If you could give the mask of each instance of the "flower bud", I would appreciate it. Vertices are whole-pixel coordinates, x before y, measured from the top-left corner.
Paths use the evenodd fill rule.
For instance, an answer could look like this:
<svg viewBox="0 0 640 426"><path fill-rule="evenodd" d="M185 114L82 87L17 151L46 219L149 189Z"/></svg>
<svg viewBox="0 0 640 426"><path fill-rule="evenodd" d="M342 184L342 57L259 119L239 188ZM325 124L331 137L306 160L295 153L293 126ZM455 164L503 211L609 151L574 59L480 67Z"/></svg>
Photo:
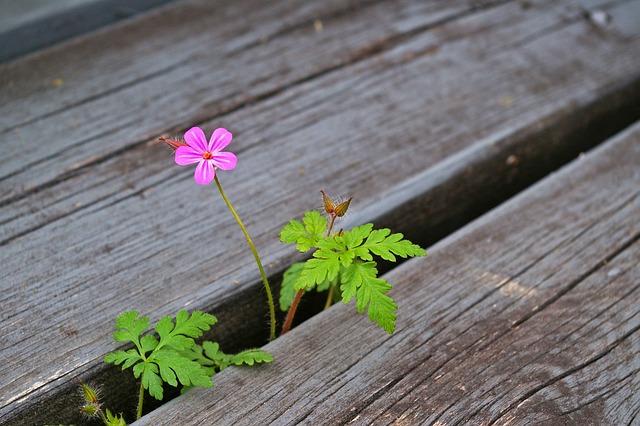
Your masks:
<svg viewBox="0 0 640 426"><path fill-rule="evenodd" d="M86 384L82 382L79 383L81 383L83 396L86 402L90 404L95 404L99 401L98 400L97 392L92 388Z"/></svg>
<svg viewBox="0 0 640 426"><path fill-rule="evenodd" d="M178 147L183 146L189 146L186 143L174 140L167 139L163 137L160 137L159 140L163 142L164 142L175 151Z"/></svg>
<svg viewBox="0 0 640 426"><path fill-rule="evenodd" d="M329 214L335 214L335 206L333 202L326 194L323 190L320 190L323 196L324 210Z"/></svg>
<svg viewBox="0 0 640 426"><path fill-rule="evenodd" d="M96 403L97 404L90 404L84 405L80 411L80 413L85 415L89 417L95 417L99 415L100 409L100 405Z"/></svg>
<svg viewBox="0 0 640 426"><path fill-rule="evenodd" d="M334 210L337 217L342 217L347 211L351 201L353 197L350 197L349 199L339 204Z"/></svg>

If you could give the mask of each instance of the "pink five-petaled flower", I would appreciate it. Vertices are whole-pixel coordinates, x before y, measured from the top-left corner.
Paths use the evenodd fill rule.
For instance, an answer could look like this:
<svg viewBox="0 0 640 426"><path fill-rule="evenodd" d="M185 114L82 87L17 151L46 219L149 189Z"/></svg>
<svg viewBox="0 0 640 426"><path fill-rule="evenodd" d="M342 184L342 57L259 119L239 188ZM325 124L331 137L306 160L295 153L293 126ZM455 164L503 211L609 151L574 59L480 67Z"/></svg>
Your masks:
<svg viewBox="0 0 640 426"><path fill-rule="evenodd" d="M208 143L204 133L199 127L193 127L185 133L184 139L188 145L178 147L175 153L175 162L179 165L186 165L198 163L195 170L194 177L197 184L204 185L209 183L215 178L215 169L219 168L223 170L231 170L235 168L237 163L237 158L234 153L221 151L224 148L232 141L232 134L224 128L219 128L214 131Z"/></svg>

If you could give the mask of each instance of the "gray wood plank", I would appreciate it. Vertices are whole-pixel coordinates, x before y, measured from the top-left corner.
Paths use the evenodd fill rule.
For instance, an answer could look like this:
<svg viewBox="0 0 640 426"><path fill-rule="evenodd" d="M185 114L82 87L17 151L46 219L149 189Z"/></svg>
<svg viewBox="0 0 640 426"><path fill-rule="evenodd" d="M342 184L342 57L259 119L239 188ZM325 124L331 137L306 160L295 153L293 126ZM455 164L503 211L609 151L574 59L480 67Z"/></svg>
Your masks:
<svg viewBox="0 0 640 426"><path fill-rule="evenodd" d="M640 303L640 123L433 247L428 258L412 259L384 277L395 285L392 292L399 305L398 329L390 336L372 326L350 306L337 304L265 347L276 359L275 363L254 369L231 368L214 377L215 389L197 389L163 406L134 424L232 424L236 425L341 424L371 425L432 424L633 424L640 417Z"/></svg>
<svg viewBox="0 0 640 426"><path fill-rule="evenodd" d="M66 173L89 161L94 161L146 140L162 131L172 131L235 109L296 83L363 58L381 43L452 17L472 10L464 1L456 1L446 5L431 3L417 8L407 1L390 11L378 2L355 2L351 5L340 1L331 1L301 8L298 0L265 5L262 1L248 0L226 4L201 0L181 3L109 31L79 40L75 45L48 50L28 61L19 61L0 68L2 83L0 97L12 100L11 105L0 106L0 128L12 137L6 139L6 149L12 153L12 160L0 162L3 172L2 200L64 177ZM40 152L27 155L22 151L23 142L46 134L49 144ZM334 23L319 33L314 29L313 20L325 18ZM57 88L50 83L56 78L68 82ZM421 13L422 21L407 15L413 12ZM77 69L68 66L69 61L79 65ZM373 20L380 22L378 26L368 25ZM315 46L322 46L322 53L315 51ZM36 173L28 173L25 167L30 167Z"/></svg>
<svg viewBox="0 0 640 426"><path fill-rule="evenodd" d="M12 155L28 146L32 150L1 164L3 268L11 273L2 279L2 343L0 347L0 416L15 418L25 411L47 413L56 397L76 387L75 376L114 381L114 370L101 365L101 356L116 347L109 341L114 317L122 310L137 309L155 319L184 307L210 310L222 319L214 334L232 347L264 338L264 302L257 271L232 218L210 188L194 188L190 171L173 166L170 154L153 141L158 133L200 122L208 130L224 125L235 133L233 147L240 157L239 168L221 179L247 224L272 276L300 257L277 241L277 230L289 219L318 204L317 190L356 195L351 223L384 216L382 223L407 232L435 234L440 224L460 215L526 177L547 171L557 160L598 141L601 129L614 127L638 111L638 71L635 60L640 49L636 3L618 1L604 7L613 19L602 28L585 19L580 3L532 2L527 10L515 2L494 8L471 10L465 2L429 3L405 1L388 10L388 3L358 3L341 10L342 1L297 9L295 2L278 2L275 8L252 3L250 22L265 22L246 33L224 23L208 33L203 30L211 21L204 12L191 24L202 32L154 30L162 19L192 16L199 3L189 2L125 25L37 55L41 62L24 59L1 69L13 85L3 85L4 94L20 94L0 114L12 130L3 144ZM54 92L35 77L47 66L73 74L75 90ZM196 62L187 70L164 71L153 77L154 60L183 64L189 57ZM100 52L82 68L72 69L60 58L90 52ZM221 38L212 51L225 59L213 68L207 48L216 37ZM180 51L159 52L155 47L174 39ZM215 231L203 237L196 223L216 223ZM225 12L230 21L242 16L234 1ZM419 206L424 215L393 216ZM323 32L317 33L312 24L315 17L323 18ZM207 254L206 265L189 254L194 250ZM254 319L239 318L237 312L258 311ZM75 406L56 405L57 412L76 412ZM24 111L34 111L35 119L22 121ZM99 49L107 39L117 41L111 48ZM100 68L114 60L109 76ZM129 71L140 78L122 82ZM141 45L130 43L130 37L141 37ZM35 362L26 366L21 360L27 356ZM327 56L313 53L322 46ZM167 88L177 88L166 100Z"/></svg>
<svg viewBox="0 0 640 426"><path fill-rule="evenodd" d="M26 54L80 34L99 28L173 0L14 0L0 0L0 61L5 61Z"/></svg>

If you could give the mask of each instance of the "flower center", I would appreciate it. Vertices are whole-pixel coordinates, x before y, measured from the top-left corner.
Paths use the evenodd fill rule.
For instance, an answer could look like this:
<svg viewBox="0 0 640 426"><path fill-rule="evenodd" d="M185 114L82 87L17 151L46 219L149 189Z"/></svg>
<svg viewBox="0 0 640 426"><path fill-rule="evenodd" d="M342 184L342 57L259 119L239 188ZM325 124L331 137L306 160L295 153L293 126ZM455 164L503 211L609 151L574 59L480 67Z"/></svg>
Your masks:
<svg viewBox="0 0 640 426"><path fill-rule="evenodd" d="M202 154L203 159L208 160L213 158L212 154L209 152L207 151Z"/></svg>

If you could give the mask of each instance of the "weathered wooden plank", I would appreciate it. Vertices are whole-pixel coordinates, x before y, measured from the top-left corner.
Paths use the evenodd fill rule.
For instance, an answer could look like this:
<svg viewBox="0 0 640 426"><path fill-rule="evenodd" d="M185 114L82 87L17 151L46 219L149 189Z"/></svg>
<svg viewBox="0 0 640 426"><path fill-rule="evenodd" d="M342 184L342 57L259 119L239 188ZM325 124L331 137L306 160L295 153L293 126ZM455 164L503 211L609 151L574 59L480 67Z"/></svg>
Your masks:
<svg viewBox="0 0 640 426"><path fill-rule="evenodd" d="M328 35L332 20L326 21L322 33L337 45L376 46L353 55L348 65L328 73L326 68L298 70L299 83L289 86L286 78L279 92L241 109L237 99L234 111L203 126L211 129L222 124L234 131L241 166L222 180L245 220L273 275L297 256L276 241L277 231L288 219L317 204L316 188L356 195L354 222L393 212L393 207L410 206L419 198L424 203L437 193L437 208L394 224L415 226L431 217L436 224L469 212L481 194L494 193L535 170L549 170L550 158L582 148L580 134L593 144L599 136L590 134L597 119L624 117L637 106L638 78L633 58L638 49L637 20L625 21L635 14L632 2L614 3L607 9L614 19L603 29L586 20L581 8L542 1L525 10L517 3L490 10L452 16L434 28L428 6L403 3L411 29L392 41L365 38L360 32L372 16L383 16L384 7L374 3L361 18L356 8L345 15L334 14L336 30ZM73 145L81 151L62 155L35 190L17 191L20 195L3 205L3 265L12 274L2 281L2 376L7 378L0 389L1 415L12 416L30 409L45 412L53 404L42 396L76 386L72 376L112 375L99 361L113 347L109 342L113 319L120 310L138 309L156 318L184 307L212 310L222 321L215 333L237 346L256 337L263 325L264 304L255 267L231 218L219 201L210 202L211 188L194 189L189 172L171 165L170 155L153 143L144 144L144 134L120 140L103 150L93 141L82 142L76 135ZM265 45L282 49L306 40L309 51L316 30L286 31ZM144 85L119 98L124 89L109 94L125 104L147 92L159 97L166 87ZM103 110L100 97L84 101L111 118L104 128L117 133L114 108ZM163 130L185 104L171 105L171 118L149 119L149 129ZM216 222L215 232L205 236L184 217L197 224ZM214 269L186 254L194 250L206 253ZM56 117L67 129L75 123L62 112ZM254 319L238 318L237 312L259 312ZM64 173L72 159L85 165ZM293 58L314 57L300 47ZM142 110L136 102L136 117L157 113ZM576 80L552 79L570 71ZM222 73L228 74L243 62L232 62ZM109 146L108 133L95 139ZM33 322L31 312L38 312L41 323ZM469 62L475 64L475 73L468 75ZM477 173L490 165L490 175ZM28 354L33 364L19 362ZM266 28L280 27L268 19ZM63 143L59 133L51 143ZM189 109L182 120L197 113Z"/></svg>
<svg viewBox="0 0 640 426"><path fill-rule="evenodd" d="M0 0L0 47L0 61L5 61L53 44L69 38L101 27L165 3L172 0L58 0L54 1L40 0Z"/></svg>
<svg viewBox="0 0 640 426"><path fill-rule="evenodd" d="M256 369L228 369L215 377L216 388L194 390L144 417L137 424L363 424L532 424L633 424L640 416L640 231L640 123L633 128L466 227L431 249L430 257L410 260L384 277L393 284L400 311L397 331L390 337L369 324L367 319L356 315L353 307L339 304L303 324L264 348L276 356L276 362Z"/></svg>
<svg viewBox="0 0 640 426"><path fill-rule="evenodd" d="M183 128L257 100L291 85L359 60L394 39L472 10L466 2L458 0L444 4L435 2L418 6L407 0L390 9L379 1L357 1L352 4L333 0L302 7L299 0L285 1L267 5L258 0L245 0L222 6L220 2L196 0L177 5L118 26L110 31L84 38L73 45L49 50L26 61L19 61L0 68L1 87L0 98L13 100L10 105L0 105L0 127L8 136L4 144L12 160L0 159L4 183L1 195L3 201L64 178L79 166L105 158L161 132ZM47 142L39 151L27 153L22 149L26 141L43 138L46 134ZM324 19L326 28L318 33L313 24L315 18ZM61 79L68 83L60 87L52 87L51 81ZM78 70L68 66L69 61L79 65ZM419 13L422 19L416 19L411 13Z"/></svg>

